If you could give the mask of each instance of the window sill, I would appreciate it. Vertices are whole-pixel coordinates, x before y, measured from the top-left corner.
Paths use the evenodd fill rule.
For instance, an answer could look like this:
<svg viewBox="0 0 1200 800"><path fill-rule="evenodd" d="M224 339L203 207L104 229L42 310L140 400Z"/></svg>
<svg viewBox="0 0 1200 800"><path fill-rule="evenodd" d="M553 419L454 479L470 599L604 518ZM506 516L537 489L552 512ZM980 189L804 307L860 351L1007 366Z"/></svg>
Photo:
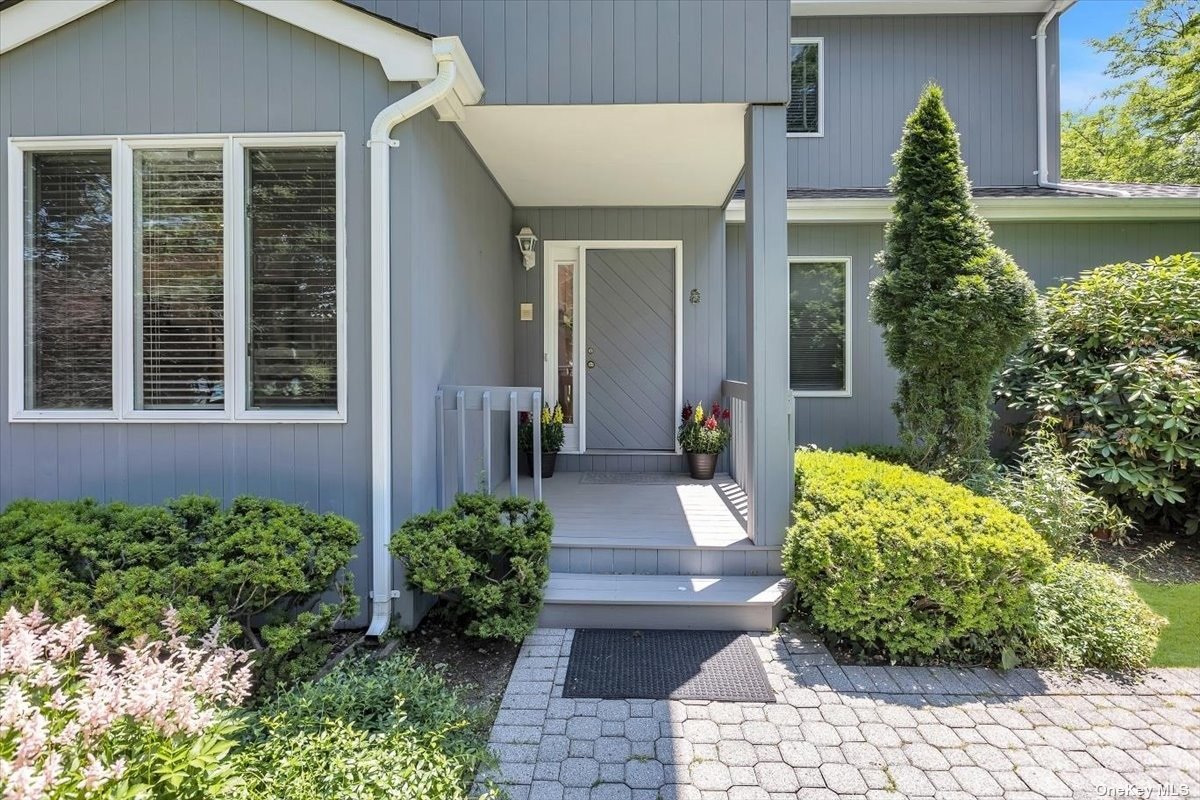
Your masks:
<svg viewBox="0 0 1200 800"><path fill-rule="evenodd" d="M851 390L806 391L808 390L792 390L792 398L849 398L853 396Z"/></svg>
<svg viewBox="0 0 1200 800"><path fill-rule="evenodd" d="M235 418L225 415L214 415L203 412L192 414L142 412L138 414L122 417L112 414L49 411L45 412L21 412L10 415L8 421L14 424L37 423L68 424L208 424L242 425L251 424L344 424L348 421L345 416L337 413L281 416L258 413L249 413Z"/></svg>
<svg viewBox="0 0 1200 800"><path fill-rule="evenodd" d="M787 138L823 138L824 134L823 132L787 132Z"/></svg>

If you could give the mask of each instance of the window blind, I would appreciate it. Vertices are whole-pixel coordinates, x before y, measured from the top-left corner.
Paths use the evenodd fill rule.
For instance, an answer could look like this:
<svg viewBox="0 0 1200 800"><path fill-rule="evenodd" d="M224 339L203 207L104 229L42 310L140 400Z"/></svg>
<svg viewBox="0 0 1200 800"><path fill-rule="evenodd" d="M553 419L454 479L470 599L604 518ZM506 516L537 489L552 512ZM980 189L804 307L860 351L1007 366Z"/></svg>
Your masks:
<svg viewBox="0 0 1200 800"><path fill-rule="evenodd" d="M112 305L113 289L112 228L112 165L110 151L90 151L34 153L26 155L24 322L25 407L29 409L112 409Z"/></svg>
<svg viewBox="0 0 1200 800"><path fill-rule="evenodd" d="M824 263L791 263L790 268L790 381L792 390L807 391L835 391L845 389L846 316L845 311L845 262L828 262Z"/></svg>
<svg viewBox="0 0 1200 800"><path fill-rule="evenodd" d="M792 44L790 49L791 67L790 101L786 113L788 132L799 133L819 133L818 105L820 101L819 92L819 45L815 43Z"/></svg>
<svg viewBox="0 0 1200 800"><path fill-rule="evenodd" d="M247 151L247 178L249 193L247 212L248 348L247 358L248 402L250 409L336 409L337 400L336 209L336 163L334 147L255 149Z"/></svg>
<svg viewBox="0 0 1200 800"><path fill-rule="evenodd" d="M136 151L134 159L134 226L135 280L139 296L135 304L136 354L135 408L145 409L220 409L224 406L223 170L221 149Z"/></svg>

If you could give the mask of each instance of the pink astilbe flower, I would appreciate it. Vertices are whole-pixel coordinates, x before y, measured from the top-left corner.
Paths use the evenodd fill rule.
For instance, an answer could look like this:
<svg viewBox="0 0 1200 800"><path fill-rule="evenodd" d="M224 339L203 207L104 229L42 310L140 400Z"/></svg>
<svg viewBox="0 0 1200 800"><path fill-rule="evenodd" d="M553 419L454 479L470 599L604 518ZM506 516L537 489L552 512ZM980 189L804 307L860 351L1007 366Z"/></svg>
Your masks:
<svg viewBox="0 0 1200 800"><path fill-rule="evenodd" d="M0 800L52 800L89 797L120 777L128 770L121 749L148 736L169 739L199 736L224 717L226 710L242 703L250 693L249 653L221 645L219 627L194 644L181 633L178 617L172 608L164 615L162 640L139 639L110 660L85 643L96 629L81 617L53 626L37 608L25 615L11 607L0 620Z"/></svg>

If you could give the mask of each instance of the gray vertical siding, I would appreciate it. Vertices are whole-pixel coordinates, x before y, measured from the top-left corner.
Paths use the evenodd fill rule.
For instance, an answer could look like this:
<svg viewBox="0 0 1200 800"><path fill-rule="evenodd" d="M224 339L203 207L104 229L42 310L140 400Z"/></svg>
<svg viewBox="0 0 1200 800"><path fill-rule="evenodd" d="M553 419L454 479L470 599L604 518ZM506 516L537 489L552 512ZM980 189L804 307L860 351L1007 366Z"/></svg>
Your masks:
<svg viewBox="0 0 1200 800"><path fill-rule="evenodd" d="M368 230L367 133L378 110L411 88L388 83L375 60L225 0L121 0L0 57L0 140L9 136L271 131L342 131L346 137L347 365L347 424L97 424L7 423L7 342L0 349L0 507L18 497L65 498L84 496L149 503L187 492L206 493L227 501L241 492L271 496L346 515L369 533L370 485ZM405 276L414 263L422 273L413 289L449 308L447 281L480 271L485 238L507 249L509 208L491 181L480 171L452 126L437 126L426 115L411 123L407 150L394 152L397 226L417 234L394 249L397 276ZM434 309L412 301L416 328L398 334L396 388L407 390L414 374L429 382L419 395L431 395L438 379L426 360L410 374L412 356L404 348L422 348L422 359L435 359L442 352L412 334L422 329L445 336L445 327L459 323L452 314L440 324L429 318ZM511 355L504 348L512 330L475 304L469 306L497 345L465 357L464 364L493 355L511 365ZM358 589L365 593L370 579L369 543L365 537L353 565ZM502 299L508 291L507 255L493 260L498 278L481 286ZM411 489L398 492L397 518L412 505ZM0 271L0 308L6 307L7 269ZM451 207L478 215L467 222L451 220ZM425 471L432 443L418 451ZM1 160L0 185L7 185L7 160ZM8 230L0 230L0 252L5 252ZM402 209L419 220L400 219ZM440 181L429 173L446 170Z"/></svg>
<svg viewBox="0 0 1200 800"><path fill-rule="evenodd" d="M798 17L791 19L792 36L824 36L824 136L789 138L788 186L795 187L884 187L893 172L891 156L898 146L905 117L912 111L925 84L934 80L945 89L947 105L957 124L971 180L978 186L1035 185L1037 162L1037 106L1035 46L1032 38L1039 15L994 15ZM1057 105L1051 111L1053 138L1057 138ZM1056 84L1057 66L1055 62L1052 83ZM1056 58L1057 46L1048 49Z"/></svg>
<svg viewBox="0 0 1200 800"><path fill-rule="evenodd" d="M851 329L852 349L853 396L848 398L796 398L796 443L838 447L862 443L896 442L896 424L890 408L897 376L886 359L879 330L868 319L868 292L870 280L877 274L872 257L883 248L882 224L843 224L809 225L789 225L788 254L798 256L849 256L853 261ZM1028 223L998 223L993 226L997 243L1009 250L1040 287L1055 285L1089 267L1125 260L1143 260L1152 256L1200 249L1200 222ZM732 286L745 274L743 225L730 225L727 240L729 280ZM745 368L745 342L733 320L735 301L730 297L729 371L735 375Z"/></svg>
<svg viewBox="0 0 1200 800"><path fill-rule="evenodd" d="M513 230L528 225L543 240L681 240L683 244L683 366L685 400L709 402L718 395L725 367L726 316L723 210L711 208L518 208L514 210ZM512 303L533 302L535 311L533 322L515 321L516 379L521 385L541 385L543 381L543 263L528 272L521 265L514 246L511 266L516 295ZM682 459L674 456L629 456L562 456L559 461L561 468L638 471L681 470ZM686 301L693 289L699 290L701 300L697 305Z"/></svg>
<svg viewBox="0 0 1200 800"><path fill-rule="evenodd" d="M393 334L394 471L397 525L409 509L417 513L433 506L436 500L434 462L434 393L439 385L512 385L514 381L514 354L512 261L516 252L511 205L454 125L437 122L428 111L392 131L400 142L398 171L405 183L393 205ZM497 467L506 463L504 450L495 445L492 458ZM474 476L481 447L470 450L469 470ZM505 433L496 420L497 434Z"/></svg>
<svg viewBox="0 0 1200 800"><path fill-rule="evenodd" d="M436 35L460 35L486 87L484 104L785 102L788 96L787 51L788 0L349 0L361 8Z"/></svg>

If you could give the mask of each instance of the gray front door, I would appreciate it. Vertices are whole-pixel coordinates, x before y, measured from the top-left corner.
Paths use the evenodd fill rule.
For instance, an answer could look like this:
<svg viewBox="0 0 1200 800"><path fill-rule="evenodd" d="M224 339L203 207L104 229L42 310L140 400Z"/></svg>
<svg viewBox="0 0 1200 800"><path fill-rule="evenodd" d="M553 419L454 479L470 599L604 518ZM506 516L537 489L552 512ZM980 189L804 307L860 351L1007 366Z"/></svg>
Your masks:
<svg viewBox="0 0 1200 800"><path fill-rule="evenodd" d="M586 450L675 450L675 251L667 249L589 249L586 254L585 364Z"/></svg>

